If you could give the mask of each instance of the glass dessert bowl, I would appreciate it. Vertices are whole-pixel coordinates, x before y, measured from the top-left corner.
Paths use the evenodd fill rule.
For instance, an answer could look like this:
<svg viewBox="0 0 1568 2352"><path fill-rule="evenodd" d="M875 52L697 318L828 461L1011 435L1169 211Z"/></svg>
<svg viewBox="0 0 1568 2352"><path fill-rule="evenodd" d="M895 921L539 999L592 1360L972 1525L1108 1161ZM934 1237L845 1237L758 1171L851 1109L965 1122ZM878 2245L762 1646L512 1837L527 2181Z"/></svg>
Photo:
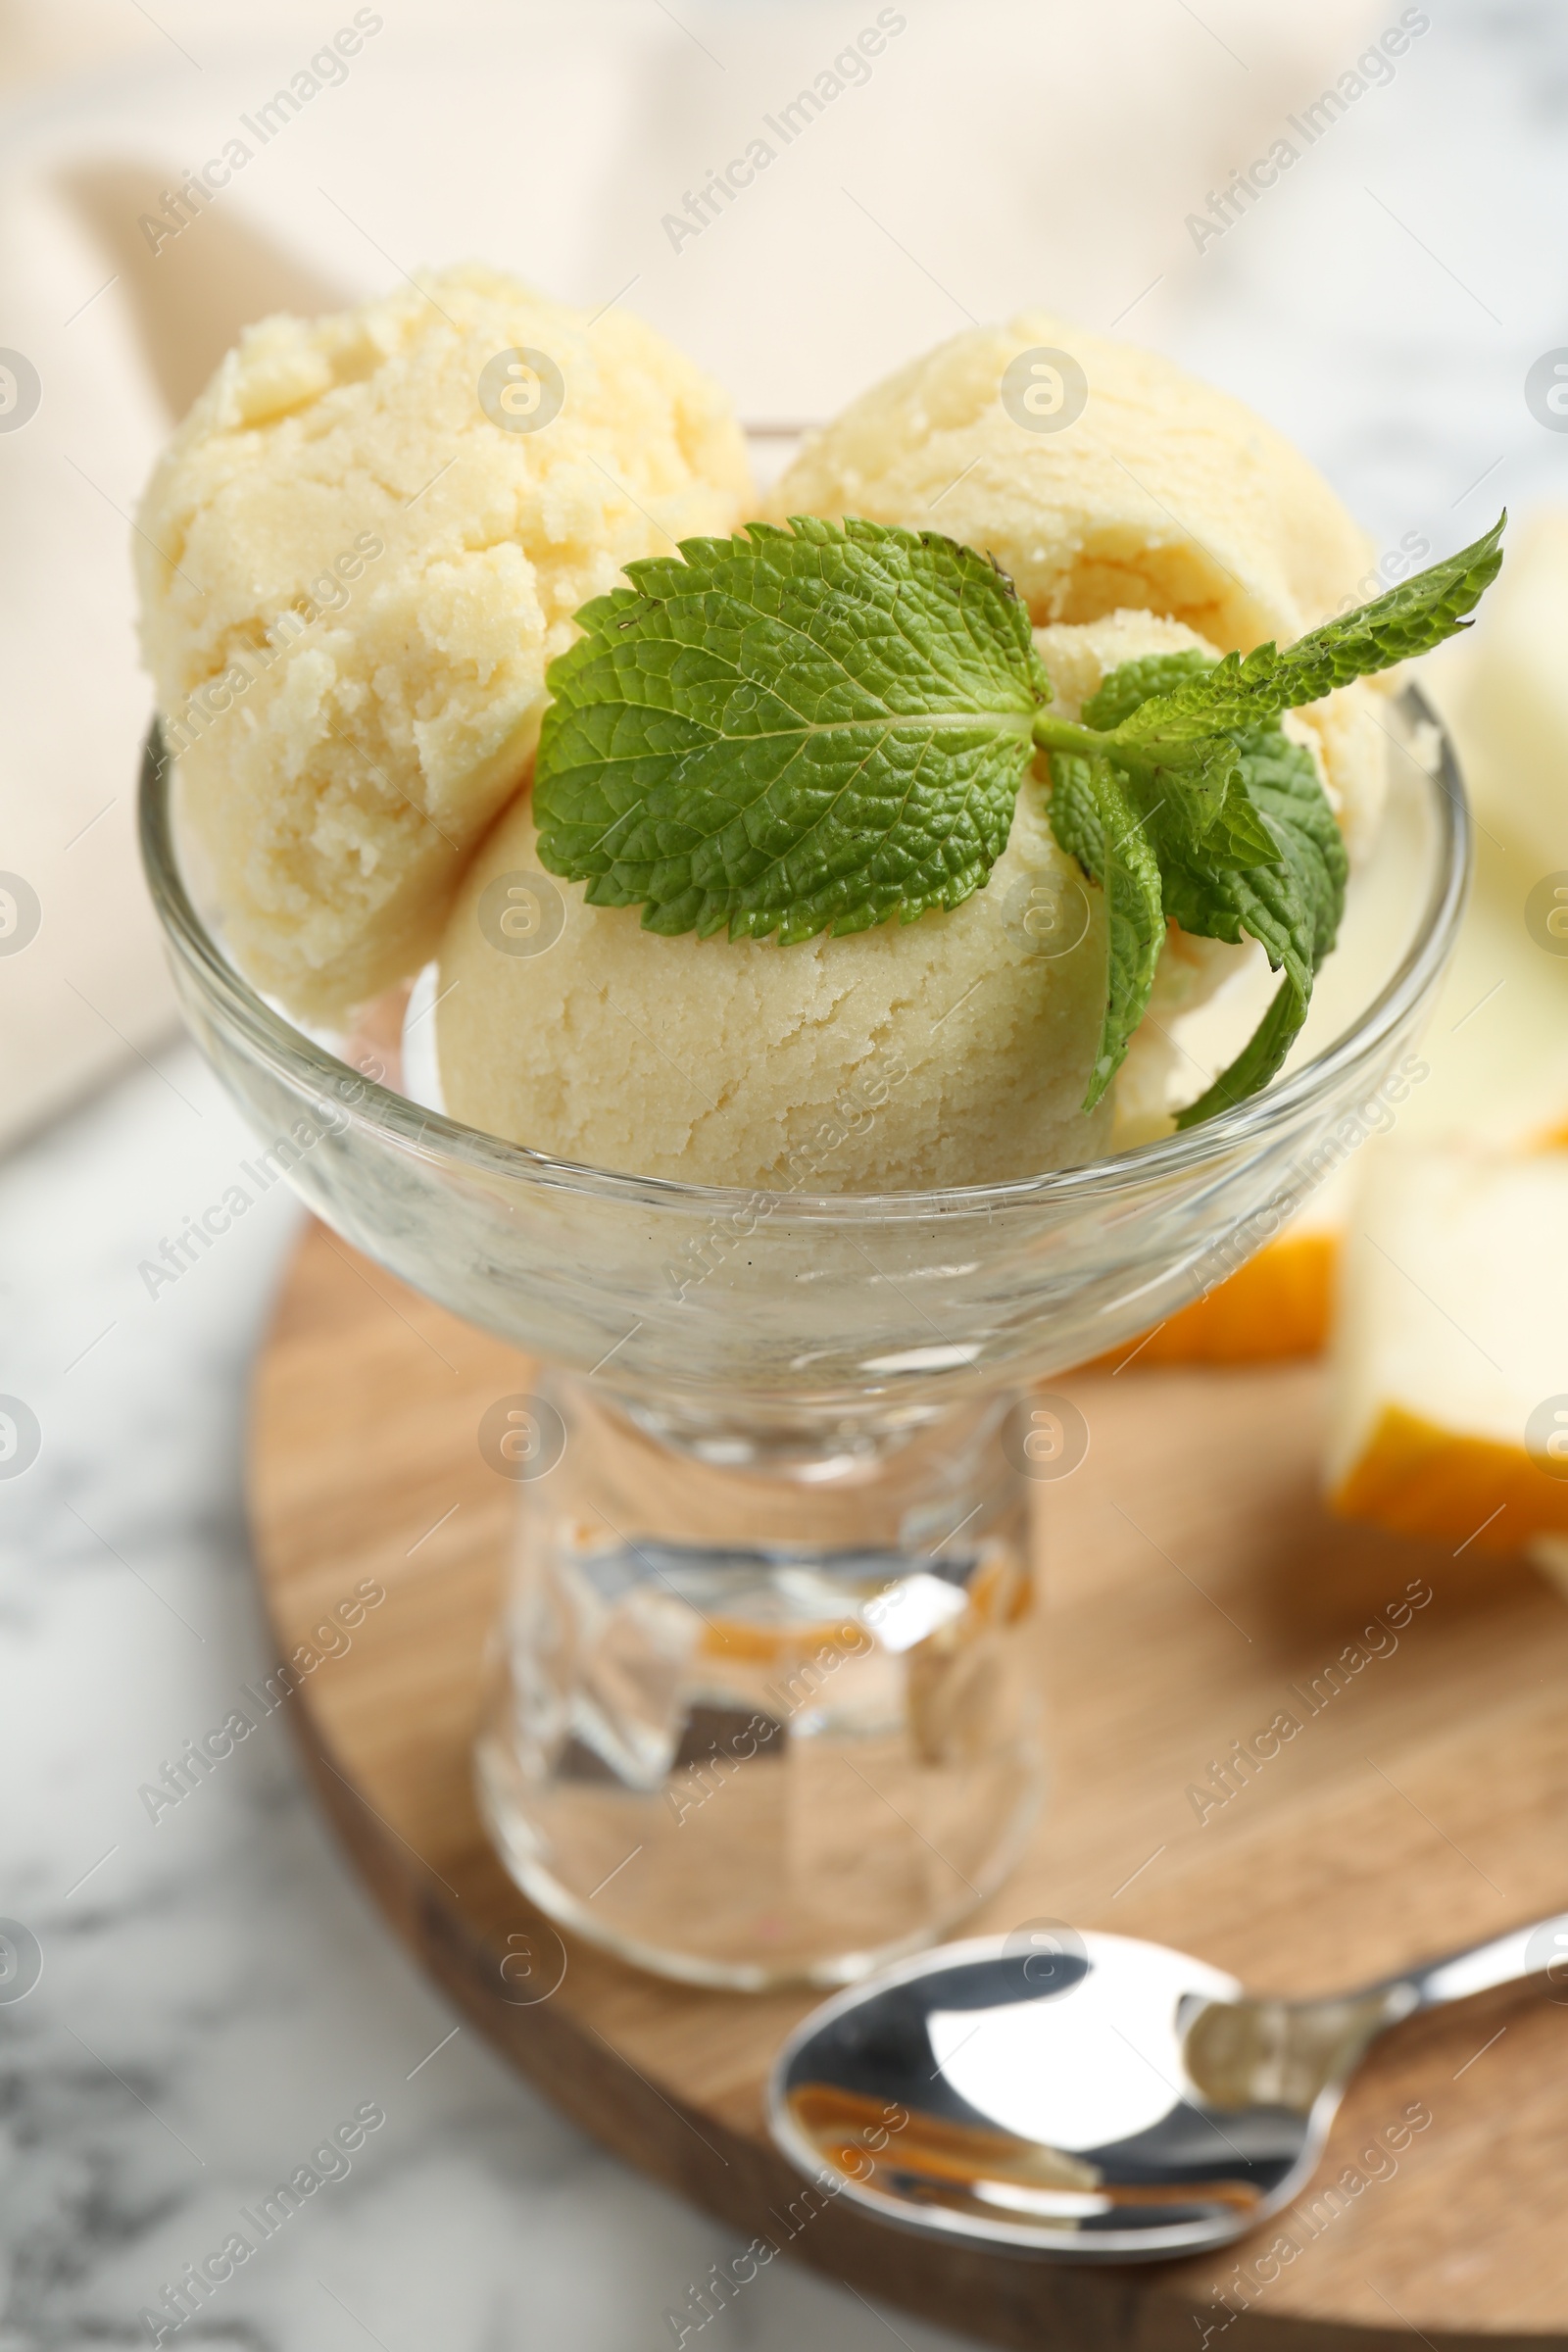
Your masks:
<svg viewBox="0 0 1568 2352"><path fill-rule="evenodd" d="M572 1165L474 1131L400 1090L407 988L365 1011L354 1037L305 1033L255 991L230 960L179 823L174 768L155 731L142 767L142 852L187 1022L226 1088L316 1215L397 1276L538 1361L474 1432L491 1470L518 1486L515 1557L475 1763L481 1805L501 1856L526 1895L562 1924L646 1968L734 1988L849 1981L947 1934L1007 1875L1038 1800L1043 1769L1020 1627L1031 1605L1027 1500L1032 1481L1071 1474L1091 1439L1079 1411L1035 1384L1125 1344L1234 1270L1367 1132L1356 1110L1397 1080L1455 939L1469 869L1468 818L1452 755L1416 688L1396 704L1406 732L1380 850L1351 886L1345 937L1290 1063L1267 1090L1196 1127L1094 1163L1001 1184L881 1195L769 1193L689 1185ZM874 1085L852 1115L875 1118Z"/></svg>

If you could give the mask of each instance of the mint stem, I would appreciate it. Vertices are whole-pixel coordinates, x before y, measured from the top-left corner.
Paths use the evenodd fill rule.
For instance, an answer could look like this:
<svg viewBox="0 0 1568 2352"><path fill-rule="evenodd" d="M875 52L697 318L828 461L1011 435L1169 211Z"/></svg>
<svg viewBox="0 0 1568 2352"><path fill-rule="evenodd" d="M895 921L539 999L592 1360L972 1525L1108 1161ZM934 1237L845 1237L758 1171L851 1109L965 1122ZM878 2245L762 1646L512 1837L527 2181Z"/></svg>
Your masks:
<svg viewBox="0 0 1568 2352"><path fill-rule="evenodd" d="M1089 758L1100 756L1111 758L1119 767L1147 777L1171 764L1167 747L1124 742L1119 730L1102 731L1046 712L1036 715L1031 732L1036 748ZM1186 752L1192 747L1185 745L1177 748Z"/></svg>
<svg viewBox="0 0 1568 2352"><path fill-rule="evenodd" d="M1114 742L1113 736L1066 719L1046 710L1036 715L1033 725L1033 740L1038 748L1089 757L1115 749L1118 758L1126 764L1126 756Z"/></svg>
<svg viewBox="0 0 1568 2352"><path fill-rule="evenodd" d="M1161 747L1123 743L1118 731L1105 732L1042 711L1034 720L1032 734L1036 748L1087 758L1110 757L1120 768L1147 779L1168 762L1160 758Z"/></svg>

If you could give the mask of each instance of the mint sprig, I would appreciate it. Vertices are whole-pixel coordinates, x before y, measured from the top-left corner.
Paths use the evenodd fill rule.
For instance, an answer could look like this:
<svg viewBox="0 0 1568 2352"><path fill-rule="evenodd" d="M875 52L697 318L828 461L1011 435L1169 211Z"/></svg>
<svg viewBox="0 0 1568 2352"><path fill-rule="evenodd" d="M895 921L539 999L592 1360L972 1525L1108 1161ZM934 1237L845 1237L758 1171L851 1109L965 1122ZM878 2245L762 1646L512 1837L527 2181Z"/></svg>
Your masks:
<svg viewBox="0 0 1568 2352"><path fill-rule="evenodd" d="M533 786L541 862L601 906L642 906L645 929L794 942L956 906L984 884L1008 839L1017 793L1038 750L1050 754L1053 832L1106 896L1108 947L1105 1014L1085 1108L1104 1094L1147 1008L1168 919L1195 935L1260 941L1282 984L1248 1048L1179 1122L1187 1126L1267 1084L1304 1019L1315 974L1336 936L1345 891L1345 849L1310 755L1282 734L1279 714L1434 646L1462 626L1498 568L1503 518L1471 547L1280 652L1273 644L1212 662L1193 653L1121 665L1073 723L1048 710L1052 691L1012 583L981 555L938 533L803 516L627 566L630 584L580 609L581 638L554 663Z"/></svg>

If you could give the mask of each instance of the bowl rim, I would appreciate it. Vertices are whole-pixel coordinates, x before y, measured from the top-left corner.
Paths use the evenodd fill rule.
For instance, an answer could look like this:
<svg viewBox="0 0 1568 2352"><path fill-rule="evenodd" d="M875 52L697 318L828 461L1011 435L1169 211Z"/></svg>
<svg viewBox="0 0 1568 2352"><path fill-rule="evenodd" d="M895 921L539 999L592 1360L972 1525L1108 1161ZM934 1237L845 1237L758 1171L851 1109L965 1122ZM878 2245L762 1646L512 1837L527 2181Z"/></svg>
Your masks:
<svg viewBox="0 0 1568 2352"><path fill-rule="evenodd" d="M1396 700L1409 727L1436 730L1436 759L1426 772L1440 814L1433 887L1410 945L1398 965L1355 1021L1291 1076L1194 1127L1090 1162L985 1185L878 1193L777 1192L761 1187L709 1186L578 1164L499 1139L420 1104L362 1073L295 1026L257 992L222 953L189 897L174 849L170 786L175 764L155 716L143 746L137 827L146 880L172 950L251 1046L292 1082L305 1085L379 1130L402 1150L449 1165L454 1174L566 1191L645 1208L682 1209L710 1219L743 1213L849 1221L984 1213L1115 1194L1166 1176L1186 1175L1266 1140L1334 1095L1341 1081L1396 1033L1441 975L1457 934L1470 883L1473 831L1464 786L1450 737L1422 687L1408 681Z"/></svg>

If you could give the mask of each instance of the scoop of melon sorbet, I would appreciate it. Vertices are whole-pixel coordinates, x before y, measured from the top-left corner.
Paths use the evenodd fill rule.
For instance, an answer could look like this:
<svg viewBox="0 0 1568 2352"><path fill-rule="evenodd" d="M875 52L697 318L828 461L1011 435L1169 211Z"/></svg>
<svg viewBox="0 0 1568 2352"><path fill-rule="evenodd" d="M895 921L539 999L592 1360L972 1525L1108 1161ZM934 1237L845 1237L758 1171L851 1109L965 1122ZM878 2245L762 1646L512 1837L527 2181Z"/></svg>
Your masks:
<svg viewBox="0 0 1568 2352"><path fill-rule="evenodd" d="M526 776L546 701L546 666L573 639L577 607L615 584L625 564L688 535L732 529L752 494L744 444L724 393L664 338L617 308L590 318L472 264L323 319L275 317L247 329L176 432L145 494L136 538L143 644L191 827L223 906L228 941L247 974L304 1015L332 1016L416 970L433 954L465 861ZM545 429L512 429L506 397L542 402Z"/></svg>
<svg viewBox="0 0 1568 2352"><path fill-rule="evenodd" d="M1102 895L1054 842L1042 766L1022 787L1006 848L986 885L955 909L850 935L792 944L664 936L642 929L639 908L590 907L580 886L544 875L526 795L502 817L465 880L442 942L437 1015L439 1063L447 1110L464 1122L564 1160L709 1185L871 1193L994 1183L1091 1160L1111 1149L1115 1099L1082 1109L1103 1021L1106 944ZM1189 627L1143 612L1118 612L1091 624L1046 627L1035 634L1062 714L1073 717L1108 669L1146 655L1204 646ZM1141 1104L1162 1096L1171 1014L1201 1000L1247 952L1171 933L1150 1015L1117 1084ZM508 890L521 915L507 927Z"/></svg>

